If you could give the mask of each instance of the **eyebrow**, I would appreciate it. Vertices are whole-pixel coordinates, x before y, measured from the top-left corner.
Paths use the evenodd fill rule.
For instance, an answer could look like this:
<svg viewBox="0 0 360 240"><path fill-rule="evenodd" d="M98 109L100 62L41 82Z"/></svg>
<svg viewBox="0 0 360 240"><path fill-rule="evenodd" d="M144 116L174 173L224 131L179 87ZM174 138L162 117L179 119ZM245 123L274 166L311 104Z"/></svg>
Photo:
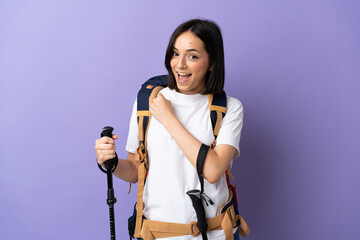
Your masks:
<svg viewBox="0 0 360 240"><path fill-rule="evenodd" d="M186 52L197 51L195 52L201 53L196 49L187 49ZM178 51L178 49L174 47L173 48L173 49Z"/></svg>

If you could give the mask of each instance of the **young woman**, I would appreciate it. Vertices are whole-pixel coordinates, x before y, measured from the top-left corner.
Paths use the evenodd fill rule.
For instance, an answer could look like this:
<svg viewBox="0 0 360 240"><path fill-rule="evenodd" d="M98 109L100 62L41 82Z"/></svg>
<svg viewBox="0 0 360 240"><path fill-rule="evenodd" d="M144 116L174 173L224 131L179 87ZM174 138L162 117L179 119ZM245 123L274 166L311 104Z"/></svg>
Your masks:
<svg viewBox="0 0 360 240"><path fill-rule="evenodd" d="M193 19L182 24L174 31L168 45L165 58L165 65L168 72L168 86L160 91L150 107L152 117L147 136L147 145L149 168L143 195L144 207L143 213L150 220L175 223L189 223L198 220L189 196L185 192L199 187L199 180L196 169L196 163L199 150L202 144L211 145L214 139L213 131L209 111L208 94L215 94L223 91L224 81L224 57L222 35L217 25L210 21L197 19ZM230 167L232 159L239 156L239 143L241 130L243 122L243 108L240 100L227 96L227 112L222 122L216 146L207 152L202 174L205 179L204 189L207 196L213 201L214 205L205 206L206 217L210 219L218 215L220 208L228 201L229 193L224 172ZM113 174L126 181L135 183L138 179L138 169L139 163L135 161L135 153L139 145L136 109L137 103L135 102L130 122L129 133L126 148L129 153L126 160L120 160ZM119 137L114 134L113 139L105 137L96 140L96 148L97 163L102 164L115 156L115 140ZM212 230L207 232L208 239L225 239L224 230ZM188 235L165 239L201 239L201 235L195 236ZM234 239L238 239L238 233L234 227Z"/></svg>

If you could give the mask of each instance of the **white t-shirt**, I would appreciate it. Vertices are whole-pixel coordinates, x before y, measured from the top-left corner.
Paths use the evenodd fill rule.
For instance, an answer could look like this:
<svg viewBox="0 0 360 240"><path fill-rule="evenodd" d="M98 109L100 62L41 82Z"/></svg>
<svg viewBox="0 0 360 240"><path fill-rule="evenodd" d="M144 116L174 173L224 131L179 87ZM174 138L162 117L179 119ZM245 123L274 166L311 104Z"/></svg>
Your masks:
<svg viewBox="0 0 360 240"><path fill-rule="evenodd" d="M194 189L200 189L200 183L196 170L181 150L175 141L160 122L156 118L152 117L150 123L148 134L147 146L149 163L149 169L144 189L144 214L151 220L179 223L189 223L192 221L198 221L190 198L185 192ZM168 88L165 88L160 91L166 99L171 101L174 112L180 122L196 139L205 144L210 145L214 139L209 111L208 100L208 96L199 94L191 95L182 94ZM217 138L217 145L224 144L231 145L237 149L237 157L239 154L239 143L241 131L243 123L243 108L240 101L232 97L227 96L227 112L225 117L222 122L219 134ZM214 205L204 206L207 218L211 218L218 215L219 211L228 199L228 190L225 175L212 185L204 178L204 192L213 200ZM136 115L137 107L137 102L135 101L130 122L129 133L126 148L128 152L134 153L139 145L137 119ZM226 239L223 230L217 230L213 231L208 231L208 238L214 240ZM185 236L161 239L202 239L200 235L194 237L190 236Z"/></svg>

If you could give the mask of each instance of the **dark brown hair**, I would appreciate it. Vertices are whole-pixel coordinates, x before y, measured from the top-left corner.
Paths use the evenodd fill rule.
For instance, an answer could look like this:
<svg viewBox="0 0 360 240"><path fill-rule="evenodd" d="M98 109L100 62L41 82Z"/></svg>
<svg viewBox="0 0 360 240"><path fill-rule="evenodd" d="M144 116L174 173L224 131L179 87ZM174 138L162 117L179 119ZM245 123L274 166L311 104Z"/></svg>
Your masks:
<svg viewBox="0 0 360 240"><path fill-rule="evenodd" d="M175 42L178 36L187 31L190 31L203 41L206 50L209 55L210 66L212 66L212 70L206 74L205 87L205 91L201 94L214 94L219 93L223 90L224 84L225 75L224 58L223 41L222 36L220 29L217 24L211 21L207 20L196 19L192 19L182 24L176 28L171 37L166 51L165 60L165 65L168 72L168 88L178 90L175 77L172 70L170 63L173 55L173 50Z"/></svg>

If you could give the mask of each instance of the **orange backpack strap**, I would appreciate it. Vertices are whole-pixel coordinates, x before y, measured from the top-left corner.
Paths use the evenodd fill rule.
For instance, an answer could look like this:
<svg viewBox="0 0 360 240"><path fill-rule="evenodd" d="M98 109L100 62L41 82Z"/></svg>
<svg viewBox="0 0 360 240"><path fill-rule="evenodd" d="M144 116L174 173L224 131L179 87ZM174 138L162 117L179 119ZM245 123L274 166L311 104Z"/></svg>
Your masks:
<svg viewBox="0 0 360 240"><path fill-rule="evenodd" d="M141 231L141 237L145 240L153 240L159 238L173 237L180 236L189 235L196 236L200 234L197 222L183 223L176 223L157 221L147 219L143 219L143 225ZM237 214L233 204L231 204L233 200L233 192L229 190L229 198L227 204L221 208L219 215L209 219L207 219L208 231L215 230L223 230L225 234L226 240L233 240L233 228L238 226L237 221L241 221L241 226L238 227L239 232L242 236L246 236L249 232L249 229L246 224L241 217Z"/></svg>
<svg viewBox="0 0 360 240"><path fill-rule="evenodd" d="M226 114L227 110L227 102L226 95L223 90L221 93L213 95L210 94L208 97L210 114L211 119L213 128L214 140L211 146L212 150L216 145L216 140L220 130L222 121ZM229 168L226 172L226 177L228 185L231 191L234 195L235 202L234 203L236 215L236 220L238 227L239 232L242 236L246 236L250 233L250 229L242 217L239 215L237 205L237 198L236 194L235 187L231 185L228 178L230 177L235 184L235 180Z"/></svg>
<svg viewBox="0 0 360 240"><path fill-rule="evenodd" d="M214 140L211 146L212 150L216 145L216 140L219 133L222 121L223 117L224 118L227 111L227 102L226 95L224 91L220 92L222 93L216 94L209 94L208 97L210 116L213 129L214 139Z"/></svg>
<svg viewBox="0 0 360 240"><path fill-rule="evenodd" d="M135 154L135 160L140 163L138 170L138 183L137 200L136 209L137 213L136 218L136 222L134 236L140 239L140 232L142 227L143 219L143 211L144 207L143 198L143 193L148 167L147 142L147 135L149 124L150 124L151 116L149 109L152 102L162 88L163 89L167 84L167 78L166 74L161 76L153 77L144 83L138 94L137 101L137 116L139 136L139 146Z"/></svg>

